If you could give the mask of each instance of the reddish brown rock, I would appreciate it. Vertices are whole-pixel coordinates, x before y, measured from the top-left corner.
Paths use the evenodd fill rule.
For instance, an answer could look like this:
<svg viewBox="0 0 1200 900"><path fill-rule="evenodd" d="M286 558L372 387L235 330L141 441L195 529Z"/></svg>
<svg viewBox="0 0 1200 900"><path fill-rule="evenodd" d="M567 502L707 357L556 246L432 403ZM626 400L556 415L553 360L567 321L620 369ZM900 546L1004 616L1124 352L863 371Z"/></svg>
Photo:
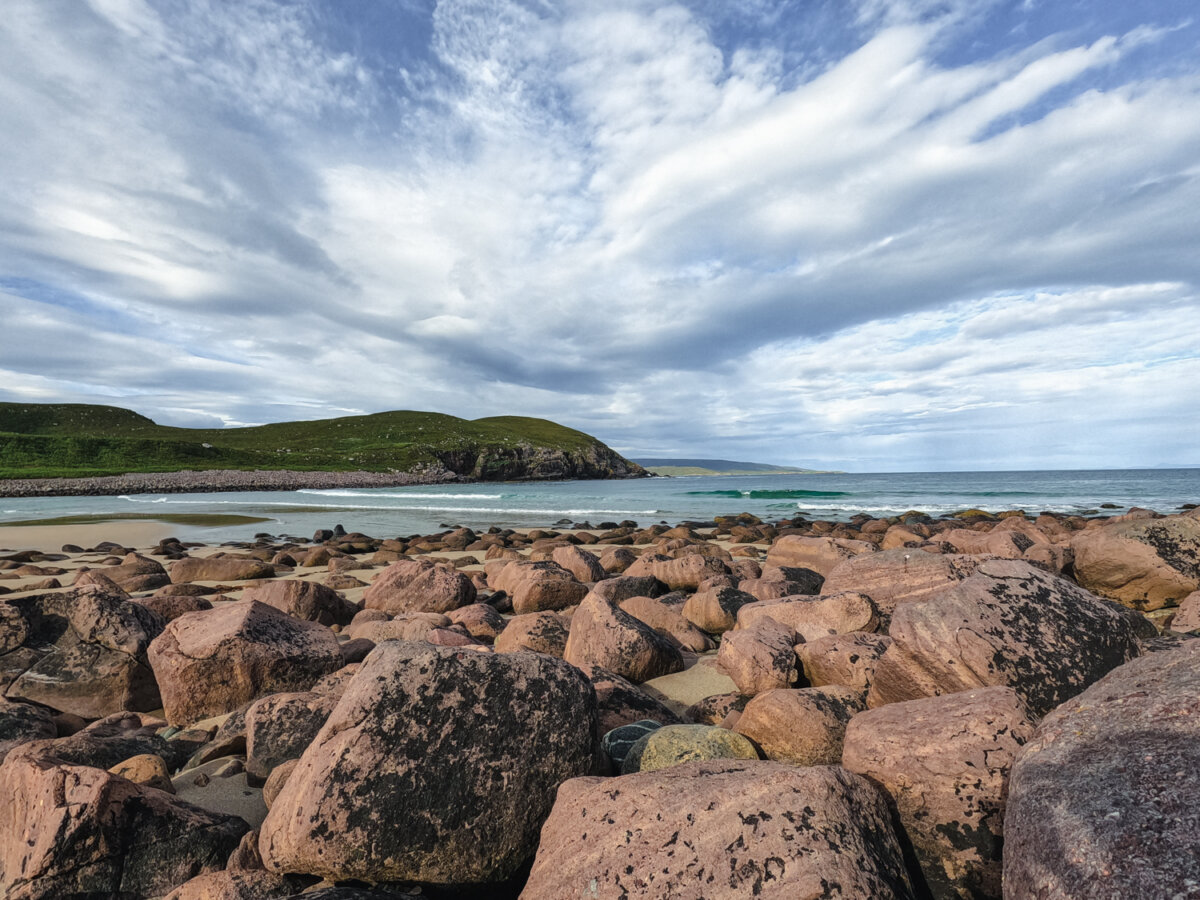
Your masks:
<svg viewBox="0 0 1200 900"><path fill-rule="evenodd" d="M494 579L489 573L489 583L494 589L507 592L512 599L513 611L518 614L564 609L578 603L588 592L587 586L581 583L567 570L553 561L545 560L539 561L517 560L504 564Z"/></svg>
<svg viewBox="0 0 1200 900"><path fill-rule="evenodd" d="M689 597L681 593L675 592L657 598L643 597L633 597L620 602L620 608L666 637L682 649L697 653L701 653L715 648L716 644L711 638L684 617L683 608Z"/></svg>
<svg viewBox="0 0 1200 900"><path fill-rule="evenodd" d="M738 611L744 606L755 601L755 596L732 587L718 587L710 589L695 591L684 604L683 616L703 631L712 634L721 634L731 629L736 625Z"/></svg>
<svg viewBox="0 0 1200 900"><path fill-rule="evenodd" d="M358 609L354 604L349 603L333 589L319 583L294 579L283 579L264 583L244 590L241 596L241 600L254 600L271 606L294 617L328 626L349 624Z"/></svg>
<svg viewBox="0 0 1200 900"><path fill-rule="evenodd" d="M758 600L771 600L791 596L820 594L825 578L811 569L791 567L767 566L758 577L743 580L738 584L739 589L751 594Z"/></svg>
<svg viewBox="0 0 1200 900"><path fill-rule="evenodd" d="M298 758L312 741L331 713L339 698L314 692L284 692L269 695L252 703L246 713L246 771L258 778L266 779L277 766L288 760Z"/></svg>
<svg viewBox="0 0 1200 900"><path fill-rule="evenodd" d="M600 563L605 572L611 574L621 574L637 560L637 554L625 547L614 547L605 551L599 558Z"/></svg>
<svg viewBox="0 0 1200 900"><path fill-rule="evenodd" d="M581 583L594 583L603 580L607 574L595 554L574 546L563 546L554 548L551 559L568 571Z"/></svg>
<svg viewBox="0 0 1200 900"><path fill-rule="evenodd" d="M581 778L564 783L545 828L522 900L562 900L568 898L670 897L674 900L725 900L754 896L764 900L831 897L894 900L913 897L887 809L879 792L864 780L837 767L802 768L761 761L695 762L615 779Z"/></svg>
<svg viewBox="0 0 1200 900"><path fill-rule="evenodd" d="M665 586L652 576L646 576L636 577L623 575L608 578L597 583L591 588L590 592L602 598L611 604L616 605L632 597L658 597L666 592Z"/></svg>
<svg viewBox="0 0 1200 900"><path fill-rule="evenodd" d="M738 612L738 628L745 628L764 618L770 618L790 628L806 641L813 640L833 634L856 632L874 632L880 622L875 607L869 596L855 591L842 591L815 597L789 597L771 601L760 601L743 606Z"/></svg>
<svg viewBox="0 0 1200 900"><path fill-rule="evenodd" d="M795 648L806 679L812 686L844 685L865 693L869 689L877 662L891 643L891 638L883 635L852 632L846 634L826 636L809 641Z"/></svg>
<svg viewBox="0 0 1200 900"><path fill-rule="evenodd" d="M836 566L845 560L862 554L876 552L876 546L869 542L824 536L812 537L797 535L785 535L776 539L768 551L766 562L770 566L792 567L809 569L827 577ZM832 591L832 587L825 585L821 590Z"/></svg>
<svg viewBox="0 0 1200 900"><path fill-rule="evenodd" d="M210 813L181 802L165 792L137 784L99 768L76 764L34 744L11 751L0 767L0 894L12 900L50 900L65 897L158 897L200 873L221 869L249 825L237 817Z"/></svg>
<svg viewBox="0 0 1200 900"><path fill-rule="evenodd" d="M453 624L447 616L436 613L411 613L399 615L392 619L376 618L359 613L344 633L352 639L365 639L377 644L385 640L399 640L414 641L425 640L434 629L447 627ZM363 612L380 613L377 609Z"/></svg>
<svg viewBox="0 0 1200 900"><path fill-rule="evenodd" d="M31 741L56 737L57 731L51 711L39 706L22 703L10 702L0 698L0 763L6 754L15 747Z"/></svg>
<svg viewBox="0 0 1200 900"><path fill-rule="evenodd" d="M263 801L269 810L299 761L299 757L279 764L275 767L267 778L263 786ZM257 844L254 852L257 852ZM261 866L261 856L259 860Z"/></svg>
<svg viewBox="0 0 1200 900"><path fill-rule="evenodd" d="M562 618L554 612L540 612L515 616L510 619L494 643L495 652L503 653L529 651L547 654L561 658L565 651L568 635L568 629Z"/></svg>
<svg viewBox="0 0 1200 900"><path fill-rule="evenodd" d="M1138 653L1138 635L1154 629L1143 617L1099 599L1079 587L1020 560L988 560L981 563L973 576L927 601L901 605L894 614L890 630L892 644L877 663L867 702L870 707L997 684L1011 686L1033 714L1038 717L1086 688L1091 683Z"/></svg>
<svg viewBox="0 0 1200 900"><path fill-rule="evenodd" d="M405 559L392 564L378 574L364 593L362 604L364 608L381 610L392 616L418 612L443 614L476 601L476 589L468 576L449 567L422 559Z"/></svg>
<svg viewBox="0 0 1200 900"><path fill-rule="evenodd" d="M171 579L160 563L147 557L134 553L128 553L119 565L106 567L81 574L82 582L77 579L76 585L91 583L101 587L107 587L96 579L97 574L110 580L126 593L131 593L158 588L170 583Z"/></svg>
<svg viewBox="0 0 1200 900"><path fill-rule="evenodd" d="M1049 714L1019 753L1011 774L1005 820L1004 896L1010 900L1027 897L1061 900L1080 898L1170 898L1195 896L1200 880L1200 856L1195 849L1200 827L1200 651L1200 640L1187 640L1174 649L1141 657L1119 668Z"/></svg>
<svg viewBox="0 0 1200 900"><path fill-rule="evenodd" d="M130 595L102 570L98 569L88 569L80 571L72 583L76 587L91 586L99 588L102 592L114 597L122 599L128 599ZM153 563L164 576L165 572L158 563Z"/></svg>
<svg viewBox="0 0 1200 900"><path fill-rule="evenodd" d="M167 895L163 900L269 900L292 897L298 894L302 886L297 880L258 869L211 872L192 878Z"/></svg>
<svg viewBox="0 0 1200 900"><path fill-rule="evenodd" d="M664 725L676 724L681 721L678 715L658 699L619 675L592 664L579 667L592 683L596 693L600 736L622 726L649 719Z"/></svg>
<svg viewBox="0 0 1200 900"><path fill-rule="evenodd" d="M160 688L167 719L174 725L185 725L207 717L231 711L266 693L307 690L325 675L344 665L337 638L326 627L294 618L270 606L247 599L210 610L187 614L170 623L149 648L149 659Z"/></svg>
<svg viewBox="0 0 1200 900"><path fill-rule="evenodd" d="M532 853L559 783L591 770L598 756L594 691L583 674L566 663L541 654L488 654L397 642L380 645L368 658L314 742L307 749L277 797L261 829L260 852L268 871L314 874L334 880L402 881L455 885L484 884L509 878Z"/></svg>
<svg viewBox="0 0 1200 900"><path fill-rule="evenodd" d="M690 706L687 711L687 718L699 724L720 725L731 712L741 713L751 698L751 695L738 693L728 693L708 696Z"/></svg>
<svg viewBox="0 0 1200 900"><path fill-rule="evenodd" d="M213 604L205 596L161 594L156 594L151 596L135 598L132 601L149 609L161 617L164 622L169 622L186 613L209 609L213 609Z"/></svg>
<svg viewBox="0 0 1200 900"><path fill-rule="evenodd" d="M714 576L729 575L729 570L726 564L720 559L692 553L676 558L654 553L647 553L626 569L625 574L629 576L651 576L666 585L672 590L696 591L704 581Z"/></svg>
<svg viewBox="0 0 1200 900"><path fill-rule="evenodd" d="M763 692L753 697L743 708L734 730L750 739L768 759L800 766L831 765L841 762L843 741L847 724L853 715L866 709L861 693L843 685L823 688L780 689Z"/></svg>
<svg viewBox="0 0 1200 900"><path fill-rule="evenodd" d="M871 597L885 627L900 604L926 600L957 584L974 573L981 561L973 557L950 554L934 554L915 549L898 549L860 555L841 563L828 574L823 590L830 593L847 590L861 591Z"/></svg>
<svg viewBox="0 0 1200 900"><path fill-rule="evenodd" d="M206 558L186 558L172 563L170 571L170 581L176 584L200 581L209 581L224 582L274 578L276 573L273 566L261 560L238 557L210 557Z"/></svg>
<svg viewBox="0 0 1200 900"><path fill-rule="evenodd" d="M1171 630L1184 633L1200 630L1200 590L1189 595L1180 602L1178 610L1174 615L1170 623Z"/></svg>
<svg viewBox="0 0 1200 900"><path fill-rule="evenodd" d="M1159 519L1134 519L1080 532L1071 541L1074 556L1074 573L1079 583L1092 592L1138 610L1153 610L1173 605L1200 587L1200 519L1186 516L1172 516Z"/></svg>
<svg viewBox="0 0 1200 900"><path fill-rule="evenodd" d="M933 898L1000 898L1002 849L1008 776L1017 753L1034 732L1021 699L1008 687L990 687L890 705L855 715L846 731L843 766L878 783L891 795Z"/></svg>
<svg viewBox="0 0 1200 900"><path fill-rule="evenodd" d="M163 758L156 754L139 754L110 767L108 771L138 784L158 789L173 794L175 790L170 779L170 773Z"/></svg>
<svg viewBox="0 0 1200 900"><path fill-rule="evenodd" d="M740 692L753 695L769 690L791 687L798 679L797 659L794 651L795 635L791 629L769 618L763 618L747 628L726 633L722 640L717 659L718 667L732 679Z"/></svg>
<svg viewBox="0 0 1200 900"><path fill-rule="evenodd" d="M495 608L485 603L474 603L452 611L447 614L451 622L463 626L471 636L487 643L492 643L506 625L504 618Z"/></svg>
<svg viewBox="0 0 1200 900"><path fill-rule="evenodd" d="M636 683L683 670L683 661L678 649L651 628L627 613L595 596L587 596L581 603L573 616L563 657L568 662L578 666L597 665Z"/></svg>

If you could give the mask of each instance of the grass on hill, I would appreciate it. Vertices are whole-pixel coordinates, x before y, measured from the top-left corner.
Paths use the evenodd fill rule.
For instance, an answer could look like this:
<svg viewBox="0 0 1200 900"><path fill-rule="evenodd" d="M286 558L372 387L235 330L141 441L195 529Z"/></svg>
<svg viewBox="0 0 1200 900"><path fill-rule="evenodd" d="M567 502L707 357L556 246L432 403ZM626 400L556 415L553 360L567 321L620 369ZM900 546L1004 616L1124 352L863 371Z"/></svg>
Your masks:
<svg viewBox="0 0 1200 900"><path fill-rule="evenodd" d="M490 417L471 421L431 412L395 411L371 415L226 429L196 429L162 426L130 410L100 405L0 403L0 478L70 477L212 469L399 472L439 461L439 454L475 452L482 448L510 449L527 444L572 452L600 444L591 436L546 420L512 416Z"/></svg>

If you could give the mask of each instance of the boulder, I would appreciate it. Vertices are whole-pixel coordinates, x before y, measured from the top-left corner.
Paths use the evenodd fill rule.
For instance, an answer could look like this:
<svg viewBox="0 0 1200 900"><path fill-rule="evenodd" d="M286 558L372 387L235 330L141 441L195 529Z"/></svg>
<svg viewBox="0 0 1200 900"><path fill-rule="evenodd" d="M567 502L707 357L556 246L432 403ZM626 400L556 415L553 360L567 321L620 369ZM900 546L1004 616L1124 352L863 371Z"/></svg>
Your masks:
<svg viewBox="0 0 1200 900"><path fill-rule="evenodd" d="M714 576L730 574L727 565L720 559L704 556L697 553L690 553L678 558L673 558L660 554L648 553L642 556L625 570L626 576L650 576L667 585L670 590L696 591L704 581Z"/></svg>
<svg viewBox="0 0 1200 900"><path fill-rule="evenodd" d="M205 873L189 880L167 895L163 900L272 900L292 897L298 894L302 886L297 880L260 870L221 871Z"/></svg>
<svg viewBox="0 0 1200 900"><path fill-rule="evenodd" d="M653 731L663 727L663 723L649 719L643 719L635 722L619 726L604 733L601 742L601 748L609 759L613 769L619 772L632 747L643 737Z"/></svg>
<svg viewBox="0 0 1200 900"><path fill-rule="evenodd" d="M741 713L751 698L751 694L731 693L710 695L692 704L687 711L687 718L698 724L720 725L731 712Z"/></svg>
<svg viewBox="0 0 1200 900"><path fill-rule="evenodd" d="M743 736L724 728L698 724L672 724L649 730L631 745L621 764L621 774L653 771L689 762L722 759L758 759L759 755L755 747Z"/></svg>
<svg viewBox="0 0 1200 900"><path fill-rule="evenodd" d="M285 579L267 582L244 590L241 596L241 600L253 600L273 607L294 617L328 626L336 625L347 626L358 610L357 606L348 602L334 590L319 583L294 579Z"/></svg>
<svg viewBox="0 0 1200 900"><path fill-rule="evenodd" d="M604 552L599 559L601 565L605 572L611 574L621 574L637 559L637 555L626 547L612 547Z"/></svg>
<svg viewBox="0 0 1200 900"><path fill-rule="evenodd" d="M684 604L683 616L703 631L712 634L721 634L736 626L738 612L743 606L756 602L753 595L732 587L727 586L695 591Z"/></svg>
<svg viewBox="0 0 1200 900"><path fill-rule="evenodd" d="M814 571L827 578L831 571L844 560L866 553L877 552L876 546L870 542L825 536L813 537L798 535L785 535L776 539L768 551L766 561L768 566L804 568ZM824 585L821 590L832 591L832 587Z"/></svg>
<svg viewBox="0 0 1200 900"><path fill-rule="evenodd" d="M766 758L799 766L830 765L841 762L843 741L847 725L853 715L866 709L861 693L844 686L771 690L756 695L745 706L734 727L735 731L751 740Z"/></svg>
<svg viewBox="0 0 1200 900"><path fill-rule="evenodd" d="M425 640L433 630L448 627L453 624L447 616L437 613L410 613L399 615L390 620L380 610L364 610L355 616L349 627L345 630L345 634L352 639L368 640L376 644L386 640L399 640L414 641Z"/></svg>
<svg viewBox="0 0 1200 900"><path fill-rule="evenodd" d="M594 583L603 580L607 574L596 556L592 553L574 546L559 546L552 551L552 560L572 574L575 579L582 583Z"/></svg>
<svg viewBox="0 0 1200 900"><path fill-rule="evenodd" d="M150 596L133 598L132 601L150 610L162 618L164 623L172 621L185 613L194 612L213 608L213 604L205 596L189 595L156 594Z"/></svg>
<svg viewBox="0 0 1200 900"><path fill-rule="evenodd" d="M508 879L531 856L559 783L592 770L598 757L595 694L585 676L564 662L541 654L490 654L390 641L377 647L365 661L316 739L306 750L273 804L261 829L260 851L267 870L323 876L331 880L406 881L448 885L484 884Z"/></svg>
<svg viewBox="0 0 1200 900"><path fill-rule="evenodd" d="M1092 592L1138 610L1148 611L1174 605L1181 599L1200 588L1200 519L1187 516L1173 516L1159 519L1144 519L1121 522L1079 532L1071 541L1074 558L1074 574L1079 583Z"/></svg>
<svg viewBox="0 0 1200 900"><path fill-rule="evenodd" d="M95 579L96 574L102 576L127 593L132 593L158 588L170 583L171 579L161 564L154 560L136 553L127 553L119 565L105 567L82 574L77 578L76 586L91 583L101 587L107 586Z"/></svg>
<svg viewBox="0 0 1200 900"><path fill-rule="evenodd" d="M0 766L0 894L13 900L38 900L65 897L158 897L198 874L221 869L249 826L236 816L213 814L177 800L166 792L137 784L105 770L72 762L37 744L13 749Z"/></svg>
<svg viewBox="0 0 1200 900"><path fill-rule="evenodd" d="M596 665L622 676L636 684L683 669L683 658L677 648L651 628L629 614L597 597L589 595L581 602L572 619L563 658L575 666Z"/></svg>
<svg viewBox="0 0 1200 900"><path fill-rule="evenodd" d="M547 654L561 658L565 652L568 636L568 629L562 618L554 612L538 612L525 614L512 617L494 642L494 650L499 653L508 653L529 651Z"/></svg>
<svg viewBox="0 0 1200 900"><path fill-rule="evenodd" d="M170 773L163 758L156 754L139 754L110 767L109 771L137 784L151 787L171 793L175 792L170 779Z"/></svg>
<svg viewBox="0 0 1200 900"><path fill-rule="evenodd" d="M891 638L885 635L852 632L846 634L830 635L805 642L795 648L806 680L814 687L829 685L844 685L865 693L869 689L878 660L891 644Z"/></svg>
<svg viewBox="0 0 1200 900"><path fill-rule="evenodd" d="M51 739L57 737L57 731L51 711L39 706L0 699L0 763L10 750L22 744L41 739Z"/></svg>
<svg viewBox="0 0 1200 900"><path fill-rule="evenodd" d="M503 616L493 607L485 603L473 603L451 611L447 615L451 622L462 626L473 637L491 644L506 626Z"/></svg>
<svg viewBox="0 0 1200 900"><path fill-rule="evenodd" d="M268 695L252 703L246 713L246 770L256 778L266 779L277 766L291 759L299 758L315 737L336 705L339 698L314 692L285 692Z"/></svg>
<svg viewBox="0 0 1200 900"><path fill-rule="evenodd" d="M220 556L222 557L186 558L174 562L170 569L170 581L176 584L203 581L225 582L274 578L276 573L274 567L264 561L250 558Z"/></svg>
<svg viewBox="0 0 1200 900"><path fill-rule="evenodd" d="M876 787L838 767L801 768L770 762L725 760L693 763L614 779L580 778L563 784L546 825L522 900L562 900L566 898L670 897L679 900L728 900L749 896L772 900L830 897L900 900L913 897L887 807Z"/></svg>
<svg viewBox="0 0 1200 900"><path fill-rule="evenodd" d="M1001 898L1001 864L1008 777L1016 755L1034 732L1019 696L1009 687L987 687L936 697L893 704L854 715L846 732L842 765L882 786L893 800L932 896L938 900L962 897Z"/></svg>
<svg viewBox="0 0 1200 900"><path fill-rule="evenodd" d="M1184 633L1194 632L1200 630L1200 590L1189 595L1180 602L1178 610L1174 615L1170 623L1170 627L1172 631Z"/></svg>
<svg viewBox="0 0 1200 900"><path fill-rule="evenodd" d="M896 608L902 604L927 600L964 580L975 572L981 560L971 556L929 553L918 549L897 549L859 555L842 562L829 572L823 590L829 593L851 590L863 592L871 598L881 619L882 626L886 628Z"/></svg>
<svg viewBox="0 0 1200 900"><path fill-rule="evenodd" d="M643 597L632 597L621 602L619 607L670 640L681 649L697 653L702 653L715 648L716 644L709 636L684 617L683 609L689 597L677 591L657 598Z"/></svg>
<svg viewBox="0 0 1200 900"><path fill-rule="evenodd" d="M409 613L437 613L442 614L476 602L476 589L467 575L452 568L423 559L404 559L391 564L377 575L363 594L363 608L381 610L392 616Z"/></svg>
<svg viewBox="0 0 1200 900"><path fill-rule="evenodd" d="M514 612L520 614L564 609L579 603L588 592L587 586L581 583L566 569L552 561L515 560L502 565L494 579L489 573L489 583L495 590L504 591L511 597Z"/></svg>
<svg viewBox="0 0 1200 900"><path fill-rule="evenodd" d="M1094 596L1070 582L1050 574L1025 561L987 560L966 580L923 603L907 603L896 610L890 628L891 645L877 663L868 698L869 707L992 685L1012 686L1032 714L1039 717L1076 694L1110 670L1138 655L1138 635L1154 629L1143 617Z"/></svg>
<svg viewBox="0 0 1200 900"><path fill-rule="evenodd" d="M680 717L656 697L616 674L594 665L585 665L579 667L593 684L597 699L599 733L603 734L620 726L647 719L651 719L665 725L680 723Z"/></svg>
<svg viewBox="0 0 1200 900"><path fill-rule="evenodd" d="M164 627L163 619L149 609L127 600L112 597L96 587L83 587L64 592L9 598L3 607L17 614L6 619L7 646L20 636L23 643L0 658L1 683L8 683L4 695L10 700L26 700L91 720L123 710L151 711L160 705L159 691L147 660L147 648Z"/></svg>
<svg viewBox="0 0 1200 900"><path fill-rule="evenodd" d="M737 588L752 595L758 600L771 600L789 596L806 595L815 595L821 593L825 578L809 568L769 566L756 578L742 579Z"/></svg>
<svg viewBox="0 0 1200 900"><path fill-rule="evenodd" d="M1200 640L1187 640L1174 649L1141 657L1115 670L1046 716L1016 759L1010 780L1005 820L1004 893L1005 898L1170 898L1195 896L1200 882L1200 856L1195 849L1200 829L1200 667Z"/></svg>
<svg viewBox="0 0 1200 900"><path fill-rule="evenodd" d="M307 690L323 676L341 667L344 661L335 635L326 627L289 616L271 606L246 599L209 610L186 614L171 622L149 648L149 660L160 687L166 717L172 725L183 725L236 709L265 693Z"/></svg>
<svg viewBox="0 0 1200 900"><path fill-rule="evenodd" d="M835 634L854 632L874 632L878 626L879 619L870 597L856 591L843 591L814 597L789 597L768 601L757 601L739 608L737 619L737 628L745 628L764 618L770 618L790 628L806 641L813 640Z"/></svg>
<svg viewBox="0 0 1200 900"><path fill-rule="evenodd" d="M791 629L769 618L763 618L744 629L728 632L722 640L717 658L718 667L732 679L739 692L753 695L769 690L790 687L796 683L798 676L797 658L793 649L795 634Z"/></svg>
<svg viewBox="0 0 1200 900"><path fill-rule="evenodd" d="M615 577L611 577L596 583L589 591L614 605L618 605L625 600L636 596L657 597L666 592L666 586L651 576L642 576L638 577L621 575Z"/></svg>

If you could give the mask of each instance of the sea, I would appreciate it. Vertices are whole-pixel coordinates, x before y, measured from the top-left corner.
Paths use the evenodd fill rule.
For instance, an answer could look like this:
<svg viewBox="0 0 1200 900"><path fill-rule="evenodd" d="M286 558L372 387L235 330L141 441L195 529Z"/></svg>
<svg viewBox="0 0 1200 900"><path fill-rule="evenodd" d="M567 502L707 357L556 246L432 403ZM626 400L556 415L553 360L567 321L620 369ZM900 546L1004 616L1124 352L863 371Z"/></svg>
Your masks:
<svg viewBox="0 0 1200 900"><path fill-rule="evenodd" d="M715 516L749 512L767 521L794 517L843 521L860 512L883 517L916 510L935 516L972 508L995 512L1018 509L1034 515L1043 511L1088 515L1118 514L1136 506L1170 513L1200 501L1200 468L1182 469L911 473L661 477L633 480L463 484L386 488L0 499L0 525L66 517L170 518L180 539L213 542L248 540L258 533L310 537L317 530L339 526L376 537L396 537L435 532L455 526L528 528L570 524L633 521L640 525L710 520ZM218 524L196 525L197 517L222 516Z"/></svg>

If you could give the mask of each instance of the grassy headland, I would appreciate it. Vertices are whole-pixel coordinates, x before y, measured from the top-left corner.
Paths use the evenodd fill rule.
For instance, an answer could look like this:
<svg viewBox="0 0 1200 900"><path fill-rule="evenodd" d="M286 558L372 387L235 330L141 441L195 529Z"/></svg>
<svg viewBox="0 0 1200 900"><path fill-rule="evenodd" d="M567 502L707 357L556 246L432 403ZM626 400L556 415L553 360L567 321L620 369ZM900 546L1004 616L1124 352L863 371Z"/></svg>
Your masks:
<svg viewBox="0 0 1200 900"><path fill-rule="evenodd" d="M817 470L760 463L715 459L681 459L639 458L636 462L648 471L661 476L772 475L805 474L840 474L829 470Z"/></svg>

